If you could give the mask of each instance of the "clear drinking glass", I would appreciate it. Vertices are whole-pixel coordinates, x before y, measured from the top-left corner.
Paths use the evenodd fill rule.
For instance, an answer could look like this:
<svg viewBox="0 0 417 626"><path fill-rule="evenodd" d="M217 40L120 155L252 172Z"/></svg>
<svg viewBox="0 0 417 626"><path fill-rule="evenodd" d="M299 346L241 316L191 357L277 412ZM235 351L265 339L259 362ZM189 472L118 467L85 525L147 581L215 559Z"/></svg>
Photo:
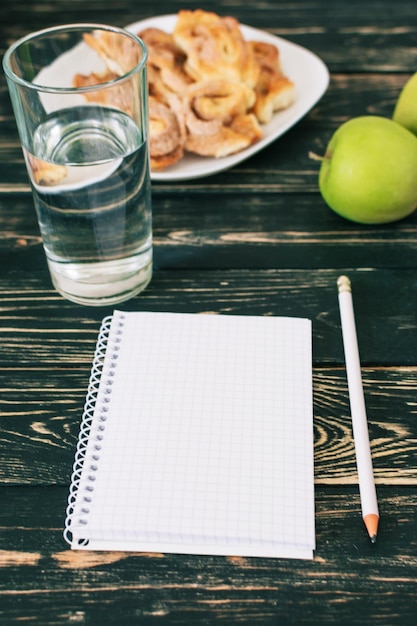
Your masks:
<svg viewBox="0 0 417 626"><path fill-rule="evenodd" d="M126 300L144 289L152 277L152 217L149 160L146 64L147 52L143 42L134 35L122 29L94 24L74 24L48 29L31 34L14 43L5 54L3 64L31 185L46 257L54 286L66 299L86 305L106 305Z"/></svg>

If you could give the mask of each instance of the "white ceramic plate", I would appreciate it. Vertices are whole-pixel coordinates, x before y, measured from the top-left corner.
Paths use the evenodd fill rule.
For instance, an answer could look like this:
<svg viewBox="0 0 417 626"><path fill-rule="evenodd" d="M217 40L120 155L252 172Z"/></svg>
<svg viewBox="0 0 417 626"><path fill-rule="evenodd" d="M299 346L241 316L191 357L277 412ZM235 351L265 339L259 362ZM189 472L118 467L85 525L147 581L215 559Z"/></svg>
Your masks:
<svg viewBox="0 0 417 626"><path fill-rule="evenodd" d="M329 72L322 60L309 50L286 40L263 31L241 24L241 31L245 39L249 39L271 43L279 48L283 70L287 77L295 83L296 91L296 100L288 109L275 113L272 120L267 124L262 126L264 134L261 140L242 151L236 154L221 158L200 157L196 155L188 154L174 165L161 172L152 172L151 178L156 181L178 181L198 178L214 174L232 167L256 153L285 133L290 128L296 124L318 101L326 91L329 83ZM126 28L136 34L147 27L155 27L169 32L173 32L178 15L164 15L129 24Z"/></svg>

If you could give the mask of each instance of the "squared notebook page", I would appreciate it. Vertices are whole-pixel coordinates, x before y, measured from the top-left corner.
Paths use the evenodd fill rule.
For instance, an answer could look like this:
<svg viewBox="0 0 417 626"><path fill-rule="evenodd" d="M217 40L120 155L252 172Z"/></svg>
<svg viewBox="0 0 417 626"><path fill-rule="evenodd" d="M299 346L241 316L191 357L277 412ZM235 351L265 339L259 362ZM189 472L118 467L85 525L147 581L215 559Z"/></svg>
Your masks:
<svg viewBox="0 0 417 626"><path fill-rule="evenodd" d="M311 558L315 546L312 393L311 321L297 318L183 314L115 311L113 316L83 464L70 523L73 548L129 550L228 555Z"/></svg>

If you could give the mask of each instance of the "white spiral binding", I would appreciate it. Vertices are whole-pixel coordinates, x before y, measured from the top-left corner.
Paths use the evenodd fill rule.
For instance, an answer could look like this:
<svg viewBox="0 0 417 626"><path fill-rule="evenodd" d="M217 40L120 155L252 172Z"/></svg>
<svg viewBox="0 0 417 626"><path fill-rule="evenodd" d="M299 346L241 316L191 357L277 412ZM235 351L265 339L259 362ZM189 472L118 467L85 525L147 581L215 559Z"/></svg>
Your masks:
<svg viewBox="0 0 417 626"><path fill-rule="evenodd" d="M112 324L113 316L109 316L103 319L97 342L80 429L73 467L66 514L64 537L68 544L72 545L73 541L71 526L75 524L78 528L88 523L88 516L93 496L95 476L100 459L101 442L104 438L106 421L114 375L116 371L119 345L123 331L123 315L119 313L117 327L111 331L113 338L108 366L104 372L104 366L106 354L110 349L110 329ZM84 494L79 494L81 478L84 472L88 472L84 478ZM89 544L89 539L79 539L77 544L84 547ZM99 390L101 390L100 407L97 406ZM87 457L87 447L90 440L90 450ZM93 420L94 414L96 418L93 426ZM94 436L94 444L92 440Z"/></svg>

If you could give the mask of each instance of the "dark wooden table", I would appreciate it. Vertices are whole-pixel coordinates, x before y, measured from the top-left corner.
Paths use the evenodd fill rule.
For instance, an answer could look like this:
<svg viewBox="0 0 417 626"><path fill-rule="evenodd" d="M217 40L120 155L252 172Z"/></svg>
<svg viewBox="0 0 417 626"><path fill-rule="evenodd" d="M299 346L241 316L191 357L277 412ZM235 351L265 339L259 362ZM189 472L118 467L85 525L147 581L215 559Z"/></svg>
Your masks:
<svg viewBox="0 0 417 626"><path fill-rule="evenodd" d="M0 623L75 624L369 624L376 625L415 624L417 600L417 214L388 226L360 226L336 216L323 202L317 187L318 164L309 158L309 151L322 153L333 131L345 120L364 113L390 116L401 86L417 68L417 5L413 0L277 2L248 3L209 1L203 8L236 16L241 22L270 31L313 50L323 59L332 74L329 89L317 106L289 132L258 155L221 174L187 183L155 183L153 187L155 253L155 276L145 293L120 307L127 309L238 314L306 316L313 320L316 527L317 545L314 561L309 561L70 551L62 536L69 481L87 383L100 320L111 310L80 307L61 298L51 286L4 76L0 76L0 316L1 320L0 469ZM371 544L362 524L336 286L337 276L343 272L351 277L381 521L377 545ZM146 17L199 6L189 2L84 0L24 1L3 4L0 10L0 53L17 38L33 30L64 22L93 21L124 25Z"/></svg>

